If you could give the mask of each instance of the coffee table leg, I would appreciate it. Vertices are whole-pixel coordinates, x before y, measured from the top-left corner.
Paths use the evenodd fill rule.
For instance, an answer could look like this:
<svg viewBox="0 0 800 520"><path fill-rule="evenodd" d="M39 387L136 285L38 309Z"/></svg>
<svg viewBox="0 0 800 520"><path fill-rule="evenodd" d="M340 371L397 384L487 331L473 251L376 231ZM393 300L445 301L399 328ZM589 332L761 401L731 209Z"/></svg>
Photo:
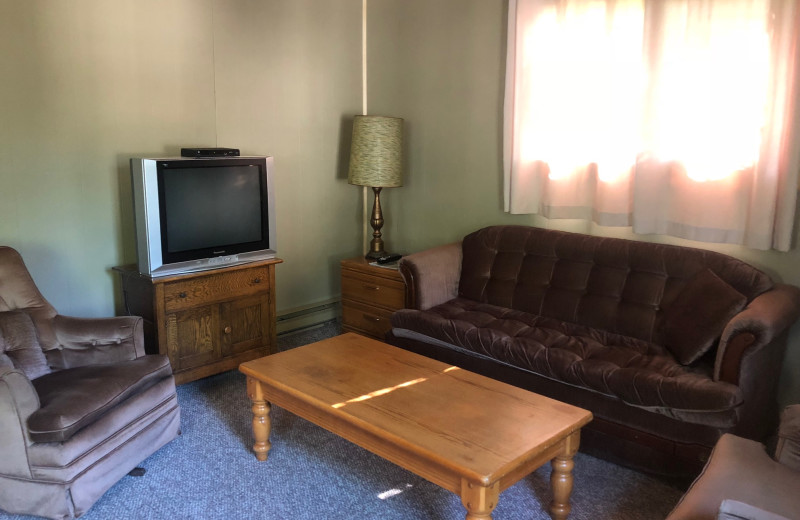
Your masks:
<svg viewBox="0 0 800 520"><path fill-rule="evenodd" d="M266 461L271 445L269 441L269 437L271 425L269 417L270 405L265 399L260 382L252 378L247 377L247 390L248 396L252 402L252 411L253 415L252 428L255 441L253 448L258 461Z"/></svg>
<svg viewBox="0 0 800 520"><path fill-rule="evenodd" d="M567 517L571 510L570 497L573 487L573 479L572 470L574 466L573 456L577 452L580 438L580 431L576 431L564 440L564 449L562 453L554 458L551 462L552 469L550 481L553 494L553 499L550 509L551 516L553 520L566 520Z"/></svg>
<svg viewBox="0 0 800 520"><path fill-rule="evenodd" d="M492 512L496 506L499 496L499 482L487 487L482 485L462 480L461 491L461 499L463 504L467 510L466 520L491 520L492 516Z"/></svg>

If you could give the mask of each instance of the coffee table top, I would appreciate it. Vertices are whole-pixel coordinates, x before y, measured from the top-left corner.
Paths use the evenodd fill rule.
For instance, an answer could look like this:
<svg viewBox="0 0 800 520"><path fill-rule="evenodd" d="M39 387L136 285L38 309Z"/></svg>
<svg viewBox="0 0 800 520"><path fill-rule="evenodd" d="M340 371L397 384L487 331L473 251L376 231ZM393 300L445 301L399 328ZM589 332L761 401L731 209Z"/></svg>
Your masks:
<svg viewBox="0 0 800 520"><path fill-rule="evenodd" d="M422 475L441 485L438 473L446 473L486 484L495 482L549 453L556 444L592 420L591 412L353 333L339 336L244 363L239 367L243 373L263 383L265 398L274 404L293 403L290 410L415 472L414 461L423 461L429 472L433 466L436 476ZM382 450L401 454L388 457ZM357 430L357 435L346 434Z"/></svg>

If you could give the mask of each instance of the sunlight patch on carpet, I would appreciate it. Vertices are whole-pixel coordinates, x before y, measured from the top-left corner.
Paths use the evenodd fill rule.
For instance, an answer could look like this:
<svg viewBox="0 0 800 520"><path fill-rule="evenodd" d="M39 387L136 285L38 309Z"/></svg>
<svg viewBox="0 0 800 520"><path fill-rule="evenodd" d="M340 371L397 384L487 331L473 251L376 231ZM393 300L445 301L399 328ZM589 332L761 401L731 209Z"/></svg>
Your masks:
<svg viewBox="0 0 800 520"><path fill-rule="evenodd" d="M396 488L388 490L377 495L379 499L384 500L400 494L404 492L404 491L413 487L413 485L409 483L405 485L405 489L398 489Z"/></svg>

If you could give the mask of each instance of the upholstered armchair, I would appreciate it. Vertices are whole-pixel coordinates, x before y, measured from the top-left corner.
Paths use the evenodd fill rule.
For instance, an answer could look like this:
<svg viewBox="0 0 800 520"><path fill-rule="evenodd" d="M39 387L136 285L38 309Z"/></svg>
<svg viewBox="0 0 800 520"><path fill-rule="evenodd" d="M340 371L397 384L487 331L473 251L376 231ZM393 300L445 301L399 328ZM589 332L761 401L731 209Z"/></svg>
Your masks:
<svg viewBox="0 0 800 520"><path fill-rule="evenodd" d="M800 518L800 405L792 405L785 408L782 414L774 456L770 455L762 444L730 434L723 435L717 443L704 469L666 520L795 520Z"/></svg>
<svg viewBox="0 0 800 520"><path fill-rule="evenodd" d="M165 355L145 355L141 317L123 317L97 319L73 318L59 315L40 293L17 251L8 247L0 247L0 508L6 512L36 515L57 519L80 517L115 483L145 459L180 433L180 416L171 367Z"/></svg>

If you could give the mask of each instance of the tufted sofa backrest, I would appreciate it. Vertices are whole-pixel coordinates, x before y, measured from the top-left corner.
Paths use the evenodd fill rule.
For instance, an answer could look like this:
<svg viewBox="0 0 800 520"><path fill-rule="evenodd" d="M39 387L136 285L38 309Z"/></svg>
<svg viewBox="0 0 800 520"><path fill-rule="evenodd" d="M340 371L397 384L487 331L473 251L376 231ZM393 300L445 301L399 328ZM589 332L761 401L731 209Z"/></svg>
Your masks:
<svg viewBox="0 0 800 520"><path fill-rule="evenodd" d="M773 287L773 281L763 272L737 259L715 252L691 248L585 235L525 226L495 226L479 230L466 236L462 242L463 256L458 296L482 302L580 324L660 344L664 340L661 336L661 317L692 277L703 269L709 269L747 298L747 302Z"/></svg>

